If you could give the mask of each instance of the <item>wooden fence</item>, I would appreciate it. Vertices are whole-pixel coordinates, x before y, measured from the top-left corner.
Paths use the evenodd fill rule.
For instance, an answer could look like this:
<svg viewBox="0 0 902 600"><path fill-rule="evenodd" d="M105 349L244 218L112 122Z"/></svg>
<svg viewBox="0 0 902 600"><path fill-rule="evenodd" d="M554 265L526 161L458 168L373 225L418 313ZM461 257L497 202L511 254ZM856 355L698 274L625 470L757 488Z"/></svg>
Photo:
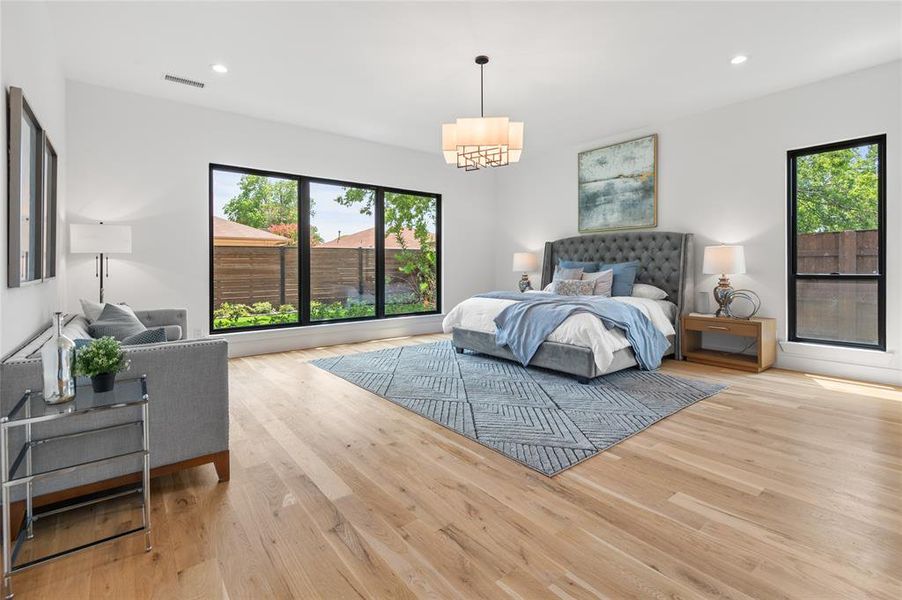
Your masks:
<svg viewBox="0 0 902 600"><path fill-rule="evenodd" d="M800 280L797 285L797 331L800 336L818 339L836 339L866 343L873 343L877 338L877 312L878 292L876 282L864 281ZM798 273L875 273L878 269L878 232L874 230L806 234L798 235Z"/></svg>
<svg viewBox="0 0 902 600"><path fill-rule="evenodd" d="M223 302L249 304L256 302L269 302L276 306L287 303L298 307L298 253L296 247L261 247L213 246L213 306L218 308ZM360 248L315 248L311 248L311 299L322 303L343 302L350 298L371 297L375 295L375 250ZM399 271L397 256L400 250L387 249L385 269L391 292L413 291L410 278Z"/></svg>
<svg viewBox="0 0 902 600"><path fill-rule="evenodd" d="M878 237L876 229L875 230L853 231L804 234L798 236L798 273L871 273L878 271Z"/></svg>

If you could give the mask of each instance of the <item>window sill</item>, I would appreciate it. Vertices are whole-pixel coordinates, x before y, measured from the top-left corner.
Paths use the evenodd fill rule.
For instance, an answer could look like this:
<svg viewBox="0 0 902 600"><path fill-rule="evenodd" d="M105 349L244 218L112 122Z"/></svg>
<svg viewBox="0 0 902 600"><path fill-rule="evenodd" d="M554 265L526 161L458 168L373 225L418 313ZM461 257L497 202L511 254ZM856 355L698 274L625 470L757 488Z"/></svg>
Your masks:
<svg viewBox="0 0 902 600"><path fill-rule="evenodd" d="M234 357L329 346L334 345L441 332L441 325L445 315L440 314L400 316L377 320L351 321L282 328L211 334L213 338L224 339L229 342L229 356Z"/></svg>
<svg viewBox="0 0 902 600"><path fill-rule="evenodd" d="M444 313L403 316L394 316L382 319L362 319L358 321L349 320L345 321L313 323L307 325L267 328L244 331L217 331L209 335L213 337L220 337L226 339L237 339L243 337L254 337L265 336L270 337L291 336L300 333L335 330L349 328L358 329L362 328L375 329L383 328L387 329L402 323L420 322L436 320L440 323L446 317Z"/></svg>
<svg viewBox="0 0 902 600"><path fill-rule="evenodd" d="M779 341L779 345L784 354L807 359L847 363L856 365L880 367L890 367L895 359L895 352L890 350L885 351L869 349L841 347L804 342Z"/></svg>

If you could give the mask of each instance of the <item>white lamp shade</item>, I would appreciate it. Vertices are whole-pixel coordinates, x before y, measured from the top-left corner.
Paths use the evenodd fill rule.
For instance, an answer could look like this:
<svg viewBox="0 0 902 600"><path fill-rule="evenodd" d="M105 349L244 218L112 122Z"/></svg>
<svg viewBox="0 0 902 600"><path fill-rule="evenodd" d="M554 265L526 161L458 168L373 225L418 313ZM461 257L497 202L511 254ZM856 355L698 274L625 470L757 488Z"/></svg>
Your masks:
<svg viewBox="0 0 902 600"><path fill-rule="evenodd" d="M538 270L538 262L537 258L533 253L525 252L519 252L513 254L513 272L534 272Z"/></svg>
<svg viewBox="0 0 902 600"><path fill-rule="evenodd" d="M707 246L704 251L703 270L703 274L741 274L746 272L746 266L744 252L744 247L739 245L719 245L717 246Z"/></svg>
<svg viewBox="0 0 902 600"><path fill-rule="evenodd" d="M70 237L70 253L88 253L92 254L107 253L131 254L132 250L132 226L124 225L82 224L71 224L69 229Z"/></svg>
<svg viewBox="0 0 902 600"><path fill-rule="evenodd" d="M511 122L508 117L473 117L457 119L455 123L447 123L442 125L442 149L444 158L448 164L454 164L458 162L458 155L459 151L468 152L475 152L481 149L502 148L507 151L508 162L518 162L522 153L524 140L524 122Z"/></svg>

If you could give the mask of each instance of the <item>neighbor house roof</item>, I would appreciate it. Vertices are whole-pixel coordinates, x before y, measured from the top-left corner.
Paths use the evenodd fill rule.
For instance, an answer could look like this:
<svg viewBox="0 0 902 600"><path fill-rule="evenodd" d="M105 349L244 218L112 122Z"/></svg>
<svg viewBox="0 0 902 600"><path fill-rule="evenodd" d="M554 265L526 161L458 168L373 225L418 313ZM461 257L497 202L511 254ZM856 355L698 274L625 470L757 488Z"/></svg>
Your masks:
<svg viewBox="0 0 902 600"><path fill-rule="evenodd" d="M373 248L375 243L375 228L370 228L345 235L341 235L337 238L316 246L320 248ZM416 238L412 229L403 229L402 235L406 248L410 250L420 250L420 244ZM401 245L393 234L386 235L385 246L386 249L401 249ZM434 241L434 234L430 234L430 239Z"/></svg>
<svg viewBox="0 0 902 600"><path fill-rule="evenodd" d="M242 246L265 247L285 246L291 243L290 239L267 231L258 229L236 222L213 216L213 225L214 246Z"/></svg>

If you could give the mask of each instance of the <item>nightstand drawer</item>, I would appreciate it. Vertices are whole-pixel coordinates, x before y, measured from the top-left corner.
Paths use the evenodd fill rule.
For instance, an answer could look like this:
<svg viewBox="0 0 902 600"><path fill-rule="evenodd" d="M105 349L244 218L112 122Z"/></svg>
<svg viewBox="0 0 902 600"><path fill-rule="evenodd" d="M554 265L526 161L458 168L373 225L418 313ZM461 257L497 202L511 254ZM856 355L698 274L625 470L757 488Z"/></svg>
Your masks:
<svg viewBox="0 0 902 600"><path fill-rule="evenodd" d="M711 333L721 333L739 336L758 337L759 325L753 322L728 320L729 319L695 319L691 317L686 317L684 324L685 329L689 331L695 331Z"/></svg>

